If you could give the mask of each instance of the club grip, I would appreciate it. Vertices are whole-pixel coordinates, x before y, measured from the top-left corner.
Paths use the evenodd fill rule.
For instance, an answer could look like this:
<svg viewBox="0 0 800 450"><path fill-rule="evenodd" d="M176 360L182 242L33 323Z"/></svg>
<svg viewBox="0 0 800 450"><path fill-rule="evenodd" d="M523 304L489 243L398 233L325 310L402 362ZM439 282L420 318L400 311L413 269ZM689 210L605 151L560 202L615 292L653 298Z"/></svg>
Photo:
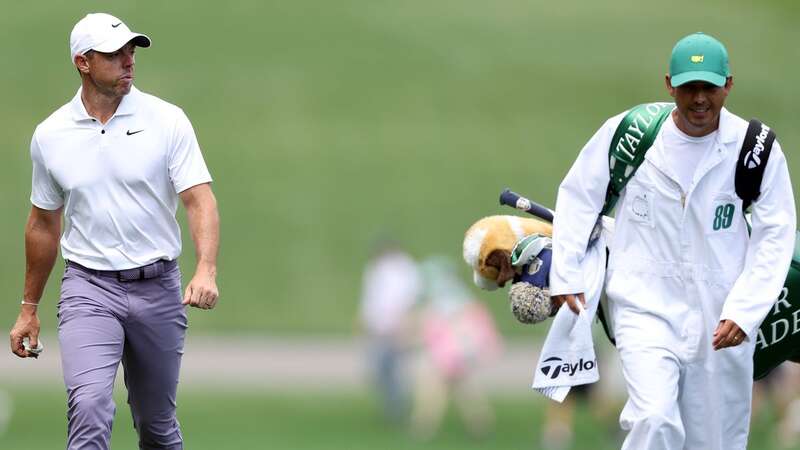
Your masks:
<svg viewBox="0 0 800 450"><path fill-rule="evenodd" d="M539 218L552 223L554 215L551 210L528 199L508 189L504 189L500 195L500 204L509 206L528 213Z"/></svg>

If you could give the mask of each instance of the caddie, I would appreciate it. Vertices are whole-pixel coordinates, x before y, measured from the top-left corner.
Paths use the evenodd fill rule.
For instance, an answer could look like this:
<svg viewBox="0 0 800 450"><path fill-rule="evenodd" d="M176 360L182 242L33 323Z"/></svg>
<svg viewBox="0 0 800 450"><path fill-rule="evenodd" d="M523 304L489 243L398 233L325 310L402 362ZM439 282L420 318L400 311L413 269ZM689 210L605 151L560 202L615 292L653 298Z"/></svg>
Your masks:
<svg viewBox="0 0 800 450"><path fill-rule="evenodd" d="M216 266L219 230L216 201L210 186L211 179L191 124L181 109L133 87L136 47L149 47L152 41L145 35L132 32L125 23L109 14L89 14L75 25L70 36L71 60L80 75L81 86L74 98L37 126L32 138L32 206L25 231L26 267L21 310L10 336L12 352L22 358L36 356L40 324L37 311L45 284L56 260L59 244L66 263L58 306L58 333L68 405L68 449L108 449L115 409L112 393L118 365L123 364L129 402L141 449L182 449L183 440L176 416L176 392L187 324L186 305L210 310L217 303ZM175 216L179 198L185 207L197 257L194 275L182 294L180 271L176 260L181 250L181 237Z"/></svg>
<svg viewBox="0 0 800 450"><path fill-rule="evenodd" d="M622 448L632 450L745 450L750 422L754 348L759 327L781 291L793 253L796 224L794 197L784 154L778 141L772 142L769 160L762 151L770 144L766 125L755 137L755 146L744 154L743 168L763 170L759 193L751 205L752 227L749 231L743 209L747 207L737 193L735 175L749 123L725 109L723 104L734 86L724 45L709 35L696 33L679 40L672 50L665 86L676 104L652 104L633 117L621 134L617 131L627 112L609 119L586 144L560 186L556 205L550 285L555 304L567 303L574 312L582 306L584 288L579 263L585 253L589 236L614 184L609 172L629 156L631 160L662 108L667 108L650 148L634 173L623 168L620 178L633 174L620 192L606 278L606 295L629 398L620 416L620 426L628 432ZM624 155L613 156L614 147Z"/></svg>

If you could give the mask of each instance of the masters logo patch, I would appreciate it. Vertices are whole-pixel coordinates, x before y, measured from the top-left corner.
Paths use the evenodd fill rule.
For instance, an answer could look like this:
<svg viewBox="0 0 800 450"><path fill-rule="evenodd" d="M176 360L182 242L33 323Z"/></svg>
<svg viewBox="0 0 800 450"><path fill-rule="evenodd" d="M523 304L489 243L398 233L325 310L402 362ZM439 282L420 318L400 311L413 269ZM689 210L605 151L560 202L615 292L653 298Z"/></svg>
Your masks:
<svg viewBox="0 0 800 450"><path fill-rule="evenodd" d="M704 59L704 55L694 55L690 57L692 63L703 63Z"/></svg>

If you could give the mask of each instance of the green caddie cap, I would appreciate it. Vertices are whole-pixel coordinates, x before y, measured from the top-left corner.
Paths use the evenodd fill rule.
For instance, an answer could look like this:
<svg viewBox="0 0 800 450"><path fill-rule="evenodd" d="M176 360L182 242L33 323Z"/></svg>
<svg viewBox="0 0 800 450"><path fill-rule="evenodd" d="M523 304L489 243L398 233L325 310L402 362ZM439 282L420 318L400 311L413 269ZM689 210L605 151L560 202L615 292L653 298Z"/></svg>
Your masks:
<svg viewBox="0 0 800 450"><path fill-rule="evenodd" d="M685 37L677 42L672 51L669 70L672 86L677 87L683 84L694 81L705 81L721 87L725 85L727 79L730 75L728 55L726 48L722 43L709 35L699 32Z"/></svg>

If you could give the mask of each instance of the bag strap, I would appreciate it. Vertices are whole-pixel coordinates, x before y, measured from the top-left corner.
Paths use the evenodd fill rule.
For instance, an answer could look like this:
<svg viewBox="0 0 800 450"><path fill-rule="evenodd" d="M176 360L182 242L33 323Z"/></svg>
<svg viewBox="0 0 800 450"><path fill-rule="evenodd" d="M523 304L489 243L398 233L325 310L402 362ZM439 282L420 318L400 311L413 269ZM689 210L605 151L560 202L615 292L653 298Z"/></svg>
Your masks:
<svg viewBox="0 0 800 450"><path fill-rule="evenodd" d="M613 210L623 189L644 160L646 153L654 142L663 123L669 116L674 107L673 103L645 103L632 108L625 116L615 130L609 149L609 169L610 180L607 189L605 201L593 233L599 232L600 218ZM611 332L604 308L599 304L597 315L610 342L616 346L616 342Z"/></svg>
<svg viewBox="0 0 800 450"><path fill-rule="evenodd" d="M735 173L735 189L737 194L743 201L742 211L746 211L753 201L757 200L760 194L760 188L764 173L776 135L774 131L757 119L751 119L740 151Z"/></svg>
<svg viewBox="0 0 800 450"><path fill-rule="evenodd" d="M601 215L607 215L613 210L620 195L626 184L633 176L638 168L644 160L646 152L652 145L663 123L670 114L674 107L673 103L645 103L632 108L625 116L616 129L609 150L609 161L610 179Z"/></svg>

